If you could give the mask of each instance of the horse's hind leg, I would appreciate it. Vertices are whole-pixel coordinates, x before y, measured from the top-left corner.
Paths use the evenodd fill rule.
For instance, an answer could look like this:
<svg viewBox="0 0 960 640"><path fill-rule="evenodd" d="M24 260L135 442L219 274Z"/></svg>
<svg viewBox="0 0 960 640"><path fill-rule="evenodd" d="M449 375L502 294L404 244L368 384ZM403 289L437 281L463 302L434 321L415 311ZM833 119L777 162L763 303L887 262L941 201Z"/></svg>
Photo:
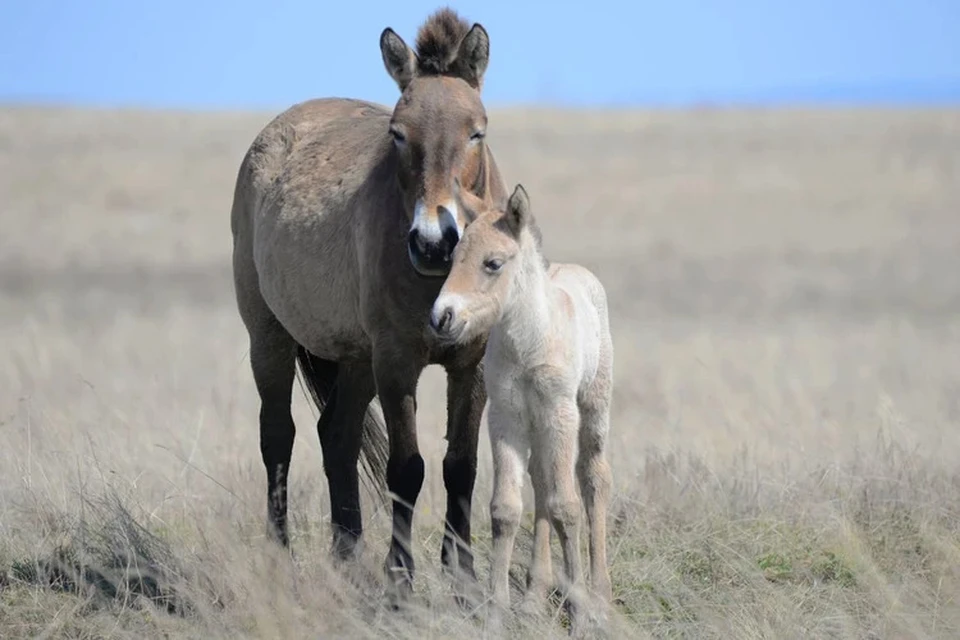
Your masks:
<svg viewBox="0 0 960 640"><path fill-rule="evenodd" d="M295 434L295 427L291 412L291 396L295 367L296 345L292 338L272 315L249 325L251 367L261 403L259 416L261 453L268 480L268 533L283 546L289 545L286 520L287 508L287 481Z"/></svg>
<svg viewBox="0 0 960 640"><path fill-rule="evenodd" d="M363 433L363 421L366 411L376 392L372 371L369 366L353 364L340 364L335 387L318 421L318 431L323 454L324 468L328 481L331 505L332 535L332 552L338 559L349 559L356 556L362 533L362 517L360 503L358 463Z"/></svg>

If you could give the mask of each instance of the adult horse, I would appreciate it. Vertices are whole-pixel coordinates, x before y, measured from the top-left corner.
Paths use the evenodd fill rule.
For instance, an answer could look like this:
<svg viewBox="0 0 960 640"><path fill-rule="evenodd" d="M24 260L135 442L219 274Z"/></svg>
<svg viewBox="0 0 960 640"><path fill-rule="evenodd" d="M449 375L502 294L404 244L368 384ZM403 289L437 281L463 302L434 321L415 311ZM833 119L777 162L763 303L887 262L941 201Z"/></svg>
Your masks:
<svg viewBox="0 0 960 640"><path fill-rule="evenodd" d="M422 24L413 50L389 27L380 34L383 63L402 93L393 110L355 99L318 99L295 105L275 118L255 138L239 168L232 211L233 266L238 309L249 335L251 367L260 399L260 444L268 482L268 528L282 545L288 546L286 489L295 430L290 403L297 362L320 409L318 429L331 501L334 557L347 558L357 554L362 533L357 462L363 452L368 481L385 482L393 496L392 537L384 567L401 596L412 590L414 565L410 549L413 512L424 477L424 462L419 452L415 420L417 383L423 369L432 362L446 367L448 387L447 449L442 469L447 498L445 534L441 552L443 566L475 582L470 539L470 513L475 479L479 425L486 398L481 367L485 336L455 349L435 344L428 329L429 312L449 270L452 252L472 214L455 205L454 181L491 206L504 203L507 193L493 157L484 140L488 120L480 96L489 54L489 38L481 24L470 25L450 9L439 9ZM373 398L379 397L386 429L371 408Z"/></svg>

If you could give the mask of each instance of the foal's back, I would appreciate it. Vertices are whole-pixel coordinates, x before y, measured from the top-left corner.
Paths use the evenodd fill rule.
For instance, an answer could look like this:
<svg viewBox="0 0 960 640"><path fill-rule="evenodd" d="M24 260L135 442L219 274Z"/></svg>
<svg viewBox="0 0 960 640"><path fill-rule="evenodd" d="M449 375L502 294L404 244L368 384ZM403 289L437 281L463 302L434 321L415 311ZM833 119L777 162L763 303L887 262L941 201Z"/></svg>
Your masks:
<svg viewBox="0 0 960 640"><path fill-rule="evenodd" d="M558 337L557 343L563 351L562 359L571 364L576 363L578 383L578 399L589 392L599 373L609 375L609 370L612 366L612 347L609 327L607 301L605 290L598 278L587 268L575 263L553 263L548 272L549 281L563 294L559 298L559 308L554 309L554 325L557 329Z"/></svg>

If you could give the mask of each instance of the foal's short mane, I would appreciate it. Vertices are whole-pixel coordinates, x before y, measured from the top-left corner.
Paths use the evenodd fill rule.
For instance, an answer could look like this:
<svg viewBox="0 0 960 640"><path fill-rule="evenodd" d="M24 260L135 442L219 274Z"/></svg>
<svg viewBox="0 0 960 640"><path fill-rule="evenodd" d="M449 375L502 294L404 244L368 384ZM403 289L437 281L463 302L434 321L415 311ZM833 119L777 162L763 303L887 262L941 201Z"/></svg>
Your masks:
<svg viewBox="0 0 960 640"><path fill-rule="evenodd" d="M454 71L452 66L460 44L464 37L469 31L471 27L470 23L461 18L453 9L446 7L438 10L427 19L419 28L416 39L416 52L418 59L418 70L421 75L442 75L449 74Z"/></svg>

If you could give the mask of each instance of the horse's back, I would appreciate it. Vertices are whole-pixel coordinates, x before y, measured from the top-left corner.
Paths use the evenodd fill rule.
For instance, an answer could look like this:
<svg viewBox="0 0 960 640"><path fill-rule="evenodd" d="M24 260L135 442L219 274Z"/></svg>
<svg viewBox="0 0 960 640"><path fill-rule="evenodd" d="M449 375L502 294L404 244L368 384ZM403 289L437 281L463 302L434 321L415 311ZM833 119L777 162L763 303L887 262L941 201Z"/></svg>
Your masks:
<svg viewBox="0 0 960 640"><path fill-rule="evenodd" d="M235 276L239 295L244 288L250 304L265 306L297 341L318 356L339 360L365 358L368 347L359 316L360 267L357 252L357 222L375 203L384 181L377 179L389 148L385 133L391 112L378 105L354 99L329 98L308 101L289 108L265 126L250 146L238 175L233 212Z"/></svg>
<svg viewBox="0 0 960 640"><path fill-rule="evenodd" d="M375 161L376 150L370 148L370 143L379 135L380 139L391 114L384 106L360 100L344 98L321 98L298 103L278 115L261 130L248 149L238 180L238 186L253 187L261 198L273 190L290 191L303 191L304 187L315 192L323 191L333 181L327 178L339 169L355 174L363 171L364 160ZM319 180L318 184L303 185L302 178ZM325 152L322 159L313 156Z"/></svg>

